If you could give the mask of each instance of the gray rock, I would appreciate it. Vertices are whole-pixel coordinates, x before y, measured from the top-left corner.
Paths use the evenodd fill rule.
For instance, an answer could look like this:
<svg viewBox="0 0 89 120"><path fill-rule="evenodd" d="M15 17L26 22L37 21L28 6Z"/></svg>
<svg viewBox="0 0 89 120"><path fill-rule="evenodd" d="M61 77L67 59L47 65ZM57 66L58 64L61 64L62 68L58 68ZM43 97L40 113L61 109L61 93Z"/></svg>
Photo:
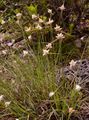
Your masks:
<svg viewBox="0 0 89 120"><path fill-rule="evenodd" d="M89 60L85 59L81 60L76 60L76 62L75 66L71 69L70 70L70 66L66 66L60 69L58 74L59 74L57 77L57 81L60 82L60 80L63 76L64 77L67 79L73 81L71 80L75 80L77 84L81 85L82 87L86 87L87 84L89 84Z"/></svg>

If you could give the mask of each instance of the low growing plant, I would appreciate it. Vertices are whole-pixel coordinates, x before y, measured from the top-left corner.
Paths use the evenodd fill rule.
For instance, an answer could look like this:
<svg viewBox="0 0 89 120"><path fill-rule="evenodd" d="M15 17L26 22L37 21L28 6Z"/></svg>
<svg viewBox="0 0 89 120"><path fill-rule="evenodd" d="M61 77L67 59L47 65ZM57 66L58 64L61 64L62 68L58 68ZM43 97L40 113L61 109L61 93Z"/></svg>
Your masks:
<svg viewBox="0 0 89 120"><path fill-rule="evenodd" d="M0 105L0 109L2 112L0 116L0 118L4 118L5 117L10 116L14 117L14 119L18 118L20 120L39 120L37 119L44 120L50 120L55 119L53 120L64 119L69 120L72 114L78 113L79 108L81 104L82 93L81 92L76 90L75 87L75 82L72 83L63 77L58 84L56 76L57 74L57 68L54 62L50 62L50 60L48 56L36 55L34 53L33 57L28 55L24 56L26 57L20 58L19 56L15 55L10 56L7 60L3 61L1 59L0 63L0 65L3 69L4 70L0 72Z"/></svg>

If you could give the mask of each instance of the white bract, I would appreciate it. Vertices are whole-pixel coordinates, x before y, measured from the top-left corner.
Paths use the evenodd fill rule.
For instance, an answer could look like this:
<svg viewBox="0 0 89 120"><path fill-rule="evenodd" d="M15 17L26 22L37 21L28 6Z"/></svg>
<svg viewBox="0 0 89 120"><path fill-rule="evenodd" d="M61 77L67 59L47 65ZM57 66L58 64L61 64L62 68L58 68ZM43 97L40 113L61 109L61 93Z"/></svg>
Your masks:
<svg viewBox="0 0 89 120"><path fill-rule="evenodd" d="M7 50L2 50L2 54L5 55L7 54Z"/></svg>
<svg viewBox="0 0 89 120"><path fill-rule="evenodd" d="M39 19L39 23L43 23L44 21L44 19L43 21L40 17Z"/></svg>
<svg viewBox="0 0 89 120"><path fill-rule="evenodd" d="M76 61L72 60L71 60L69 64L70 64L70 68L71 70L73 66L74 67L76 65Z"/></svg>
<svg viewBox="0 0 89 120"><path fill-rule="evenodd" d="M52 43L48 43L46 46L47 49L51 49L52 47Z"/></svg>
<svg viewBox="0 0 89 120"><path fill-rule="evenodd" d="M48 9L48 13L52 14L52 9Z"/></svg>
<svg viewBox="0 0 89 120"><path fill-rule="evenodd" d="M7 101L9 102L5 102L5 107L8 107L11 103L11 101Z"/></svg>
<svg viewBox="0 0 89 120"><path fill-rule="evenodd" d="M80 91L81 90L81 86L80 85L76 85L75 88L75 90Z"/></svg>
<svg viewBox="0 0 89 120"><path fill-rule="evenodd" d="M32 40L32 36L30 34L28 37L29 40Z"/></svg>
<svg viewBox="0 0 89 120"><path fill-rule="evenodd" d="M55 93L54 92L50 92L49 95L49 97L52 97Z"/></svg>
<svg viewBox="0 0 89 120"><path fill-rule="evenodd" d="M1 21L2 26L5 22L4 20L1 20Z"/></svg>
<svg viewBox="0 0 89 120"><path fill-rule="evenodd" d="M49 21L45 23L47 24L45 25L49 25L53 23L54 21L53 20L49 18Z"/></svg>
<svg viewBox="0 0 89 120"><path fill-rule="evenodd" d="M31 29L31 27L26 27L25 30L27 32L29 32Z"/></svg>
<svg viewBox="0 0 89 120"><path fill-rule="evenodd" d="M43 56L47 55L48 53L49 55L49 50L43 49Z"/></svg>
<svg viewBox="0 0 89 120"><path fill-rule="evenodd" d="M57 39L61 39L65 38L63 34L61 32L60 34L58 33L56 37Z"/></svg>
<svg viewBox="0 0 89 120"><path fill-rule="evenodd" d="M33 20L37 19L39 17L37 15L33 14L32 17Z"/></svg>
<svg viewBox="0 0 89 120"><path fill-rule="evenodd" d="M55 31L59 32L63 29L61 27L56 24L56 25L55 29L54 27Z"/></svg>
<svg viewBox="0 0 89 120"><path fill-rule="evenodd" d="M24 56L28 55L28 51L27 50L23 50L23 56Z"/></svg>
<svg viewBox="0 0 89 120"><path fill-rule="evenodd" d="M69 109L69 113L72 113L76 111L74 109L70 107Z"/></svg>
<svg viewBox="0 0 89 120"><path fill-rule="evenodd" d="M38 24L37 23L36 29L42 30L41 29L43 28Z"/></svg>
<svg viewBox="0 0 89 120"><path fill-rule="evenodd" d="M62 12L63 11L65 10L65 7L63 3L59 8Z"/></svg>

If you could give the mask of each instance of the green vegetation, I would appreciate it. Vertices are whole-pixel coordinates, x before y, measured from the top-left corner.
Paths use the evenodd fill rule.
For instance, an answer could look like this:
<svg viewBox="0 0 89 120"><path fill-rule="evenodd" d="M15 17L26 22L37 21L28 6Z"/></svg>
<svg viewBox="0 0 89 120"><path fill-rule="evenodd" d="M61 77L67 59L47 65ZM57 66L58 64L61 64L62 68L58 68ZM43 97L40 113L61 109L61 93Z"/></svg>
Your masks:
<svg viewBox="0 0 89 120"><path fill-rule="evenodd" d="M69 0L66 2L55 0L40 0L34 1L14 0L11 1L7 0L1 0L0 3L0 119L3 120L79 120L85 116L82 112L84 111L83 106L89 104L89 97L87 94L87 90L82 88L82 86L78 85L75 79L68 80L63 74L61 78L60 70L64 67L69 64L70 69L75 66L76 61L73 60L81 59L80 60L84 58L88 59L89 49L89 17L88 12L89 14L88 8L89 4L86 0L84 1L78 0L74 2L71 0ZM88 113L89 113L88 107L87 109Z"/></svg>

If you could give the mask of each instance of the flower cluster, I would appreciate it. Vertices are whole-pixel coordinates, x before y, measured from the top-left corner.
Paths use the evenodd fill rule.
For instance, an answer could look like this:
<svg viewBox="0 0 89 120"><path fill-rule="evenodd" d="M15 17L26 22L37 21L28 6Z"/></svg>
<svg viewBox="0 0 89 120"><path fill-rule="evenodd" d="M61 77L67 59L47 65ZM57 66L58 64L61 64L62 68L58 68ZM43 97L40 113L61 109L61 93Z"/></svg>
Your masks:
<svg viewBox="0 0 89 120"><path fill-rule="evenodd" d="M43 56L47 55L48 53L49 55L49 52L52 47L52 43L48 43L45 48L44 50L43 48Z"/></svg>
<svg viewBox="0 0 89 120"><path fill-rule="evenodd" d="M52 25L54 21L52 18L53 13L52 9L48 9L48 13L49 15L48 19L46 16L38 15L40 14L35 14L35 13L31 15L32 23L29 23L27 26L27 23L25 27L24 25L24 29L23 32L26 32L27 36L27 39L31 42L33 38L32 35L33 37L33 33L35 33L39 31L41 34L43 30L47 31L45 30L51 31L51 30L57 33L54 40L46 45L46 46L43 50L43 56L47 55L52 47L52 45L55 41L64 39L65 38L63 33L62 32L62 28L60 26L56 24L55 27L52 27ZM16 16L16 22L22 29L22 25L21 27L22 24L21 21L22 21L21 19L23 18L23 14L21 12L17 12L19 13L16 13L15 18ZM7 44L9 47L13 46L14 42L13 40L12 42L8 42ZM23 52L23 56L26 56L28 53L29 52L24 50ZM64 4L60 7L60 10L64 10L65 9ZM3 25L5 23L3 19L2 22ZM3 54L6 54L6 51L3 51Z"/></svg>
<svg viewBox="0 0 89 120"><path fill-rule="evenodd" d="M46 46L43 50L43 56L47 55L47 53L48 55L51 48L52 48L52 44L58 40L61 40L65 38L65 37L62 32L62 28L58 25L56 23L56 25L53 29L56 33L57 31L57 34L55 38L55 40L54 40L46 45ZM48 22L46 22L46 25L50 25L54 22L50 17ZM48 13L52 14L52 10L50 9L48 9Z"/></svg>
<svg viewBox="0 0 89 120"><path fill-rule="evenodd" d="M48 53L49 55L49 52L52 47L52 45L55 41L64 39L65 38L63 33L62 32L62 28L58 25L56 24L54 28L53 29L52 25L54 21L52 18L53 13L52 9L48 9L48 10L49 17L47 18L46 16L42 16L38 14L35 14L35 13L31 15L32 23L27 24L29 25L24 26L24 33L25 31L27 35L27 39L31 42L33 38L32 36L34 35L32 34L38 32L43 33L41 32L47 29L49 29L51 32L51 30L57 33L55 37L55 40L47 44L45 48L43 50L43 56L47 55ZM16 14L17 23L20 27L21 25L21 20L23 17L22 12L21 14L20 12ZM28 53L28 51L23 51L23 56L26 56ZM65 5L63 5L59 8L63 10L64 8L65 10L64 6ZM14 44L12 43L8 43L8 46L12 46Z"/></svg>
<svg viewBox="0 0 89 120"><path fill-rule="evenodd" d="M49 26L50 28L50 24L51 26L54 21L51 19L51 17L47 20L47 17L45 16L41 16L38 14L33 14L31 15L32 23L28 24L30 25L24 27L24 29L28 36L28 40L32 40L32 33L37 32L35 31L39 32L37 31L42 32L42 30L44 30L48 28ZM50 9L48 9L48 13L51 15L52 15L52 10ZM21 19L21 15L19 14L17 14L16 17L18 18L19 15Z"/></svg>

